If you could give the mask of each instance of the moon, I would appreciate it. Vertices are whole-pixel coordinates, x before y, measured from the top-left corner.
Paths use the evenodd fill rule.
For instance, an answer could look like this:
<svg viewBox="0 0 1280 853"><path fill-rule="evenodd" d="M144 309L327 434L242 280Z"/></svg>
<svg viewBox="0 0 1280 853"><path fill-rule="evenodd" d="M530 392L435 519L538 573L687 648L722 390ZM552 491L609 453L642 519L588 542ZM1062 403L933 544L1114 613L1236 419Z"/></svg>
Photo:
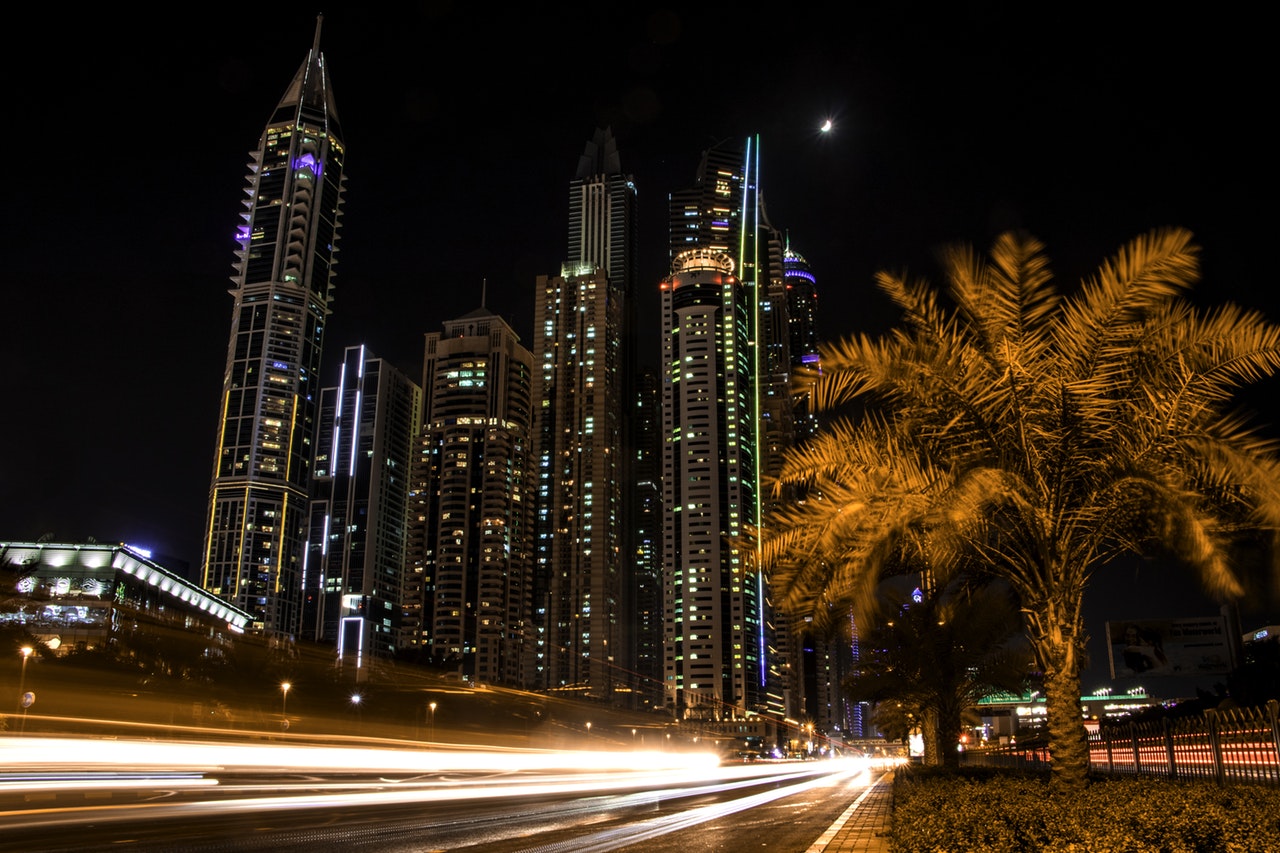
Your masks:
<svg viewBox="0 0 1280 853"><path fill-rule="evenodd" d="M823 123L820 128L820 132L825 133L830 132L833 128L833 124L832 120L828 118Z"/></svg>

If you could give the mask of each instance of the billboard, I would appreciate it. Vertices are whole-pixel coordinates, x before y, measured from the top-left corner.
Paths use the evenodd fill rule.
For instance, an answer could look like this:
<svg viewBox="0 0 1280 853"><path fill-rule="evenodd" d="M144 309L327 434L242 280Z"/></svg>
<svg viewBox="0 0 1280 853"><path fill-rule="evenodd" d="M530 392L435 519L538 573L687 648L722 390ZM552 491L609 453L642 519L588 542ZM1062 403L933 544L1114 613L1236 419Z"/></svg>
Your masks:
<svg viewBox="0 0 1280 853"><path fill-rule="evenodd" d="M1225 617L1209 617L1166 619L1139 619L1106 623L1110 667L1112 679L1139 676L1172 676L1189 677L1226 674L1231 671L1232 649Z"/></svg>

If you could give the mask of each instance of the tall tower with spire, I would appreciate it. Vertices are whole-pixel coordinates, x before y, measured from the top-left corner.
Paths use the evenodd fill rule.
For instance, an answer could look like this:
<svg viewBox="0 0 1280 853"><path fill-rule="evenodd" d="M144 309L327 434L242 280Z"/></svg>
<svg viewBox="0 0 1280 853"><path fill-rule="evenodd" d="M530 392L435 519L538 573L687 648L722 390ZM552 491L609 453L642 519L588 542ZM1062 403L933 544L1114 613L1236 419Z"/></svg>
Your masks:
<svg viewBox="0 0 1280 853"><path fill-rule="evenodd" d="M312 47L271 116L249 160L242 223L237 232L232 294L234 302L221 401L200 584L208 591L254 615L253 628L277 640L290 641L298 635L301 566L307 530L309 478L313 429L322 381L320 372L325 326L330 311L344 188L344 145L325 60L319 48L322 18L318 18Z"/></svg>
<svg viewBox="0 0 1280 853"><path fill-rule="evenodd" d="M543 688L565 694L629 705L635 691L628 624L632 538L629 528L631 435L626 422L633 379L632 326L636 223L636 190L631 178L623 173L612 133L602 128L588 141L570 186L568 255L559 275L537 277L534 397L538 469L535 607L538 623L537 672Z"/></svg>

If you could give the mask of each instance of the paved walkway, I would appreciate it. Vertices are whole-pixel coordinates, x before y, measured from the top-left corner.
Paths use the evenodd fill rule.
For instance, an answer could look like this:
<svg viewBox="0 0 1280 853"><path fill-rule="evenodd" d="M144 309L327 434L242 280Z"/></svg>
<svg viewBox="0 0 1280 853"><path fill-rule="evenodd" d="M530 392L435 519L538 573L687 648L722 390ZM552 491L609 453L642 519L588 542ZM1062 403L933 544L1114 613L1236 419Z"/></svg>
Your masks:
<svg viewBox="0 0 1280 853"><path fill-rule="evenodd" d="M894 775L891 771L880 776L872 786L864 791L809 849L806 853L890 853L890 838L889 834L892 808L892 786Z"/></svg>

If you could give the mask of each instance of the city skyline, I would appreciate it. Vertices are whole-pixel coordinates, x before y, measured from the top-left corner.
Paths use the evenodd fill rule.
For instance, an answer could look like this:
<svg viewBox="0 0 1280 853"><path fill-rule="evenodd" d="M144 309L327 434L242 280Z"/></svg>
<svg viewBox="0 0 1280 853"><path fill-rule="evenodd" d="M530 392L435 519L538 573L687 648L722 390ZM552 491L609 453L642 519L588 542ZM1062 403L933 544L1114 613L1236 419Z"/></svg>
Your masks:
<svg viewBox="0 0 1280 853"><path fill-rule="evenodd" d="M641 201L640 328L657 329L656 292L665 261L665 193L691 182L701 150L714 140L760 133L763 193L772 219L820 277L820 334L874 333L894 317L870 283L873 270L900 266L937 280L929 255L940 243L962 241L984 249L996 232L1020 224L1045 241L1062 280L1086 275L1125 241L1161 224L1189 226L1206 252L1202 298L1265 308L1265 297L1247 286L1259 245L1251 197L1252 140L1230 135L1228 78L1248 79L1248 68L1226 66L1202 83L1209 60L1170 37L1192 31L1144 32L1134 21L1063 19L1054 45L1044 46L987 6L909 38L904 20L887 11L867 13L834 39L813 12L784 17L798 31L753 73L713 50L722 39L766 36L694 15L625 13L598 25L500 20L480 38L466 12L393 18L341 10L326 16L321 40L351 150L344 225L321 383L328 386L341 348L363 343L414 377L423 335L485 302L530 345L536 276L557 273L566 223L564 185L586 137L603 125L617 136L623 172L634 175ZM3 429L5 505L16 508L9 537L127 541L199 566L200 534L214 452L213 430L231 303L227 296L245 156L311 40L315 15L269 9L248 29L230 12L198 30L169 32L164 43L132 42L127 18L32 24L49 50L22 73L16 120L40 151L6 198L6 225L20 250L8 266L17 324L6 337L5 398L22 403ZM70 99L55 83L54 62L85 62L77 128L51 123ZM698 46L725 62L716 97L695 97ZM1057 44L1088 33L1095 38L1072 67ZM497 209L495 187L519 189L519 209ZM41 321L48 294L56 294L58 314ZM828 135L816 129L829 116L836 124Z"/></svg>

